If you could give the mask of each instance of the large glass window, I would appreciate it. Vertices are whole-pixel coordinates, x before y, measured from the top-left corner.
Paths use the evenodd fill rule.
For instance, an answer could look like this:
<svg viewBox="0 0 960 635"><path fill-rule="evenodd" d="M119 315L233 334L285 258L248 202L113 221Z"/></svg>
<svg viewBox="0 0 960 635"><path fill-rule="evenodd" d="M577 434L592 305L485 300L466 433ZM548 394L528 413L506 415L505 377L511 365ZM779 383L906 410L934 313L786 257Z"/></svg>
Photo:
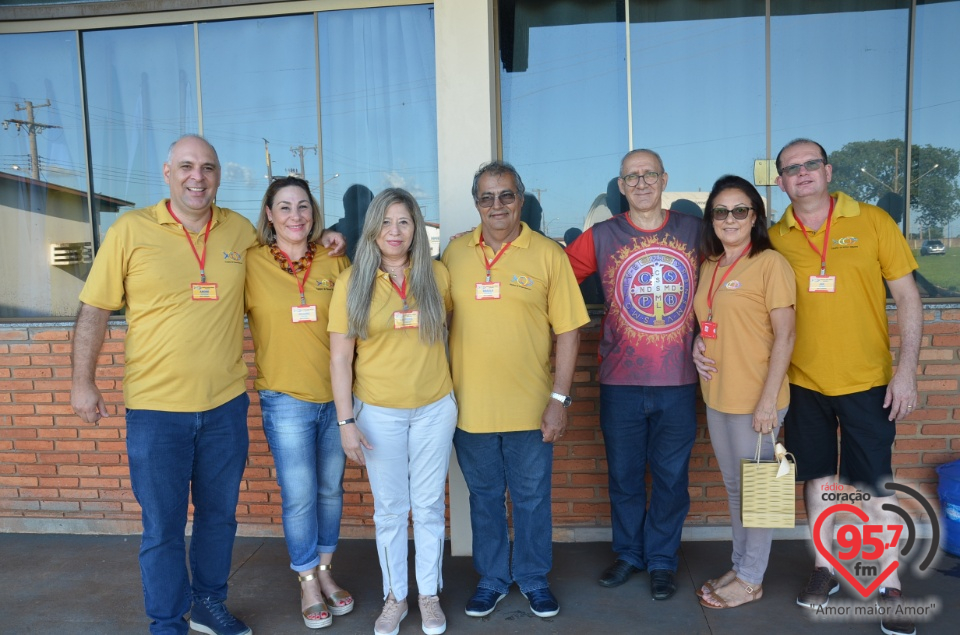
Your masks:
<svg viewBox="0 0 960 635"><path fill-rule="evenodd" d="M200 24L199 31L203 124L204 135L217 149L222 165L222 179L218 194L218 204L243 214L255 223L260 213L259 206L270 176L300 175L310 182L314 195L319 196L318 120L317 107L317 67L314 43L314 15L303 15Z"/></svg>
<svg viewBox="0 0 960 635"><path fill-rule="evenodd" d="M663 205L702 215L702 208L715 179L730 172L752 180L754 161L766 155L765 104L764 0L684 0L665 3L630 1L632 113L634 146L654 149L662 156L669 179Z"/></svg>
<svg viewBox="0 0 960 635"><path fill-rule="evenodd" d="M536 230L559 239L571 228L581 230L594 218L609 216L607 198L609 181L616 176L620 159L627 150L626 41L622 0L552 3L535 0L519 0L499 3L500 19L501 66L500 81L504 159L514 164L524 181L527 190L523 218Z"/></svg>
<svg viewBox="0 0 960 635"><path fill-rule="evenodd" d="M196 86L196 60L193 25L168 26L96 31L83 34L83 43L93 180L96 191L109 197L109 205L105 200L95 207L101 239L119 212L155 204L170 193L161 173L170 143L181 135L199 131Z"/></svg>
<svg viewBox="0 0 960 635"><path fill-rule="evenodd" d="M0 59L6 60L0 85L0 272L0 318L16 318L73 315L77 309L77 298L92 257L92 233L90 229L86 162L84 157L83 128L77 38L74 32L0 36ZM98 194L97 204L115 205L119 202Z"/></svg>
<svg viewBox="0 0 960 635"><path fill-rule="evenodd" d="M319 14L324 197L326 220L347 236L351 258L367 207L373 196L386 187L403 187L416 198L428 222L428 229L439 253L438 166L433 8L428 5L364 10L338 11Z"/></svg>
<svg viewBox="0 0 960 635"><path fill-rule="evenodd" d="M772 155L795 137L813 138L824 146L833 165L832 189L841 190L857 199L882 206L902 225L904 213L896 198L902 196L902 180L894 176L904 174L905 156L901 149L906 137L906 86L908 51L909 3L904 0L877 0L866 12L860 0L838 0L830 3L794 1L772 3L771 34L771 81ZM772 188L774 220L779 218L790 202L780 188ZM892 190L897 196L884 196Z"/></svg>
<svg viewBox="0 0 960 635"><path fill-rule="evenodd" d="M917 5L913 106L912 171L910 175L911 209L910 241L920 264L918 280L923 293L930 296L960 296L960 66L956 63L960 56L960 43L956 36L956 26L960 24L960 2L921 2Z"/></svg>

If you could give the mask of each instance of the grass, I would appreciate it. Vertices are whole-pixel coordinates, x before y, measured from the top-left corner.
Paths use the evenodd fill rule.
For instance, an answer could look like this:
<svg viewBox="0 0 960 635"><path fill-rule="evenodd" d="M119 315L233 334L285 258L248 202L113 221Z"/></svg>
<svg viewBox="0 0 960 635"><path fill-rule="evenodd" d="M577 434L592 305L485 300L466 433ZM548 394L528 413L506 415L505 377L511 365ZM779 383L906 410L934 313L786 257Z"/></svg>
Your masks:
<svg viewBox="0 0 960 635"><path fill-rule="evenodd" d="M913 253L919 265L919 274L928 281L941 289L937 294L929 293L933 295L956 297L960 296L960 247L947 248L944 255L935 255L921 256L918 249L914 249ZM917 281L921 283L921 295L928 295L922 285L922 281Z"/></svg>

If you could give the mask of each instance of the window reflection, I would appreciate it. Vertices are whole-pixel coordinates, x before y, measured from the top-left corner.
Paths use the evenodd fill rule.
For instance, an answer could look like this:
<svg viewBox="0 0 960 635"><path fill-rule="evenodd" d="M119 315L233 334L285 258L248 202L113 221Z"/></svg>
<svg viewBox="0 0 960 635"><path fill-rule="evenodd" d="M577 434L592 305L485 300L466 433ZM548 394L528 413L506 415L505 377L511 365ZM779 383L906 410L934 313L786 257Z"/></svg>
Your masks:
<svg viewBox="0 0 960 635"><path fill-rule="evenodd" d="M31 35L7 35L0 38L0 59L6 60L3 86L0 92L0 149L0 272L0 318L73 315L76 311L78 295L92 255L92 236L89 221L76 38L75 33L47 33ZM116 205L116 200L97 195L95 204Z"/></svg>
<svg viewBox="0 0 960 635"><path fill-rule="evenodd" d="M314 17L309 15L204 23L199 26L203 120L204 135L217 149L222 165L221 185L218 191L218 204L234 210L255 222L259 215L259 206L270 176L299 175L309 182L315 196L319 195L319 174L316 83L317 66L314 54Z"/></svg>
<svg viewBox="0 0 960 635"><path fill-rule="evenodd" d="M619 208L619 194L612 203L607 201L609 179L616 177L620 158L628 150L624 14L622 1L546 3L535 0L518 0L499 3L501 52L500 85L504 159L514 164L524 181L527 191L524 220L546 235L560 239L569 228L584 229L588 220L609 216L609 207Z"/></svg>
<svg viewBox="0 0 960 635"><path fill-rule="evenodd" d="M832 3L782 2L772 3L771 34L771 82L772 156L790 140L802 136L822 143L833 166L832 190L841 190L859 200L883 206L902 225L903 175L905 171L905 123L907 46L909 2L876 1L867 12L859 0L841 0ZM777 188L773 188L773 220L779 219L790 200Z"/></svg>
<svg viewBox="0 0 960 635"><path fill-rule="evenodd" d="M649 147L660 153L670 177L663 205L702 216L702 208L715 179L730 172L752 180L754 161L766 155L765 101L764 0L690 0L653 4L634 0L630 1L632 114L634 147Z"/></svg>
<svg viewBox="0 0 960 635"><path fill-rule="evenodd" d="M960 2L926 2L918 1L916 22L915 72L913 80L913 162L916 167L911 174L911 213L910 242L920 264L918 282L923 295L957 297L960 293L960 181L960 70L955 61L960 57L960 45L954 29L960 22Z"/></svg>
<svg viewBox="0 0 960 635"><path fill-rule="evenodd" d="M119 212L154 204L170 194L160 171L171 143L179 136L198 131L194 40L192 24L132 29L121 29L90 32L83 35L84 62L94 186L97 192L122 201L120 205L99 205L95 207L101 239Z"/></svg>
<svg viewBox="0 0 960 635"><path fill-rule="evenodd" d="M363 10L325 12L318 15L321 75L321 103L324 180L324 202L326 221L347 236L351 257L367 206L375 193L389 186L405 188L416 197L428 222L428 231L435 242L435 253L439 253L436 100L433 9L427 5Z"/></svg>

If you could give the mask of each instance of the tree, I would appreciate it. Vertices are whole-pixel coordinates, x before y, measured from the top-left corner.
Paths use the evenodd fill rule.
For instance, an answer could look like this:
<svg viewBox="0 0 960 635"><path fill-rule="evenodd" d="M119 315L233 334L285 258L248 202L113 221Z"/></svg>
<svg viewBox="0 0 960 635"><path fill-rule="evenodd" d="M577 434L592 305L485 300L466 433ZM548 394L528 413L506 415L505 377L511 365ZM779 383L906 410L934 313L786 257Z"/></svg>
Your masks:
<svg viewBox="0 0 960 635"><path fill-rule="evenodd" d="M833 178L831 189L844 191L855 199L876 204L886 210L898 223L902 223L907 182L905 144L899 139L850 142L828 156L833 167ZM913 224L926 230L945 227L952 220L960 216L960 187L957 180L960 175L960 151L945 147L936 147L929 145L912 145L911 198L911 216Z"/></svg>

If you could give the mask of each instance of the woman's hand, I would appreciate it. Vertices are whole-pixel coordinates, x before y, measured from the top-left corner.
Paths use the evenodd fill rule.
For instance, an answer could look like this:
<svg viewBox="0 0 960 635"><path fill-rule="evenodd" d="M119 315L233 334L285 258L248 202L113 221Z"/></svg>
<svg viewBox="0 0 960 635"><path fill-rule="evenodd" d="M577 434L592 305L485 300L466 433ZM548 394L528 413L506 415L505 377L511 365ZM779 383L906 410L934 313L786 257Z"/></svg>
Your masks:
<svg viewBox="0 0 960 635"><path fill-rule="evenodd" d="M347 458L361 465L365 465L365 460L363 452L363 448L369 450L374 450L354 422L340 427L340 434L342 447Z"/></svg>
<svg viewBox="0 0 960 635"><path fill-rule="evenodd" d="M764 434L768 434L773 430L777 423L778 419L775 399L771 400L761 397L753 414L753 427L756 432Z"/></svg>
<svg viewBox="0 0 960 635"><path fill-rule="evenodd" d="M695 366L699 374L704 380L709 381L712 377L712 373L717 372L715 361L704 356L706 346L701 336L698 335L694 340L692 356Z"/></svg>

